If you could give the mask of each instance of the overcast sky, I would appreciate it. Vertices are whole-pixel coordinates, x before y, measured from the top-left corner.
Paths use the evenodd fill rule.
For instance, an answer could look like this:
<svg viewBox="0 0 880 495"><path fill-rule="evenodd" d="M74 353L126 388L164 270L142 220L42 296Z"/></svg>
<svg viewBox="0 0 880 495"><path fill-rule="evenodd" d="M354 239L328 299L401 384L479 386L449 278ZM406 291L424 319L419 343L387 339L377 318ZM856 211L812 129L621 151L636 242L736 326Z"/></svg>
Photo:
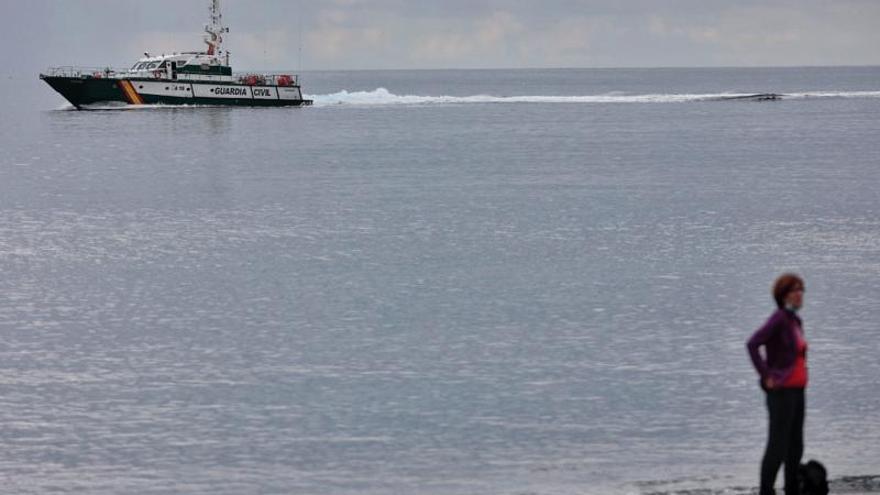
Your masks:
<svg viewBox="0 0 880 495"><path fill-rule="evenodd" d="M232 29L226 39L236 69L370 69L709 66L880 65L880 0L434 0L222 0L225 24ZM206 0L0 0L0 34L4 43L0 61L7 72L24 73L55 65L128 66L145 51L160 52L202 50L201 31L208 18Z"/></svg>

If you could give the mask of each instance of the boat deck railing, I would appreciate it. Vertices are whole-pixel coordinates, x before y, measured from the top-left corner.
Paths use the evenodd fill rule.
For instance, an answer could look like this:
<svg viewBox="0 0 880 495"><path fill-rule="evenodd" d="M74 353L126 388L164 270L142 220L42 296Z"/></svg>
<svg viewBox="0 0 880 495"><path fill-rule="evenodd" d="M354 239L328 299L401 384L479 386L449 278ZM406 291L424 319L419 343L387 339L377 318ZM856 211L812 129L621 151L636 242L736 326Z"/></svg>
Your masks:
<svg viewBox="0 0 880 495"><path fill-rule="evenodd" d="M300 77L292 72L280 71L274 72L237 72L233 73L233 79L243 84L259 86L298 86Z"/></svg>
<svg viewBox="0 0 880 495"><path fill-rule="evenodd" d="M95 67L73 66L61 66L57 67L49 67L43 75L51 77L68 77L88 79L91 78L103 78L115 76L117 73L126 71L123 69L115 69L108 67Z"/></svg>

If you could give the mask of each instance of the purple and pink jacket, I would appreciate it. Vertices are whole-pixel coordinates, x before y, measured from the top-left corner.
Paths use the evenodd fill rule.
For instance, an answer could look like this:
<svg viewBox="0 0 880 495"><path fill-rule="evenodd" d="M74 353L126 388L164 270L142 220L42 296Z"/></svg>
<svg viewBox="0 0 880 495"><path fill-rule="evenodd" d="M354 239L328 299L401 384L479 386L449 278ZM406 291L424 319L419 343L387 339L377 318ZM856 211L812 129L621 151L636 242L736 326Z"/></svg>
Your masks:
<svg viewBox="0 0 880 495"><path fill-rule="evenodd" d="M777 384L782 384L786 382L793 372L798 352L798 341L796 333L802 326L800 318L793 312L783 309L779 309L770 316L767 322L754 333L747 343L747 348L754 366L761 378L761 386L764 387L764 381L769 377ZM760 355L759 350L761 346L765 347L766 359Z"/></svg>

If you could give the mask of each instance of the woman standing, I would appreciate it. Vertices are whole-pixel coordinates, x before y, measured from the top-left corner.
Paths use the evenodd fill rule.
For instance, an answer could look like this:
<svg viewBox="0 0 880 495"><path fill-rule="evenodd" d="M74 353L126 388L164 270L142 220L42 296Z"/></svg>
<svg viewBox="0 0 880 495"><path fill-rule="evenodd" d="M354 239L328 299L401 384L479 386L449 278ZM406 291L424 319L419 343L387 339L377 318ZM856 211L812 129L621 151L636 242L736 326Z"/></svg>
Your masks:
<svg viewBox="0 0 880 495"><path fill-rule="evenodd" d="M803 452L803 428L805 413L805 389L808 379L806 360L807 343L804 336L801 320L797 314L803 304L804 282L798 275L787 273L779 277L773 285L773 295L778 307L765 324L754 333L746 344L752 361L761 378L761 387L765 391L769 418L768 440L761 467L760 495L773 495L776 477L781 464L785 464L784 474L786 495L798 495L797 472ZM765 348L763 356L759 351L760 346Z"/></svg>

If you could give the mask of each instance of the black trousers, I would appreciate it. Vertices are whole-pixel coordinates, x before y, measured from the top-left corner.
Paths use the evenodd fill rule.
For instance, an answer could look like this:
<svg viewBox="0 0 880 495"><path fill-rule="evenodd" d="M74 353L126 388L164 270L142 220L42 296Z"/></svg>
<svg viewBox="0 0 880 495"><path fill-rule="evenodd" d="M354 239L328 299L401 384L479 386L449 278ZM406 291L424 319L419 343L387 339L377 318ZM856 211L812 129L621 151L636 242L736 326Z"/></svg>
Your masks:
<svg viewBox="0 0 880 495"><path fill-rule="evenodd" d="M798 486L797 473L803 453L803 429L805 414L805 395L803 389L777 389L767 391L766 397L769 416L769 427L768 440L761 468L760 495L775 495L774 485L780 467L784 462L785 491L787 495L798 495Z"/></svg>

